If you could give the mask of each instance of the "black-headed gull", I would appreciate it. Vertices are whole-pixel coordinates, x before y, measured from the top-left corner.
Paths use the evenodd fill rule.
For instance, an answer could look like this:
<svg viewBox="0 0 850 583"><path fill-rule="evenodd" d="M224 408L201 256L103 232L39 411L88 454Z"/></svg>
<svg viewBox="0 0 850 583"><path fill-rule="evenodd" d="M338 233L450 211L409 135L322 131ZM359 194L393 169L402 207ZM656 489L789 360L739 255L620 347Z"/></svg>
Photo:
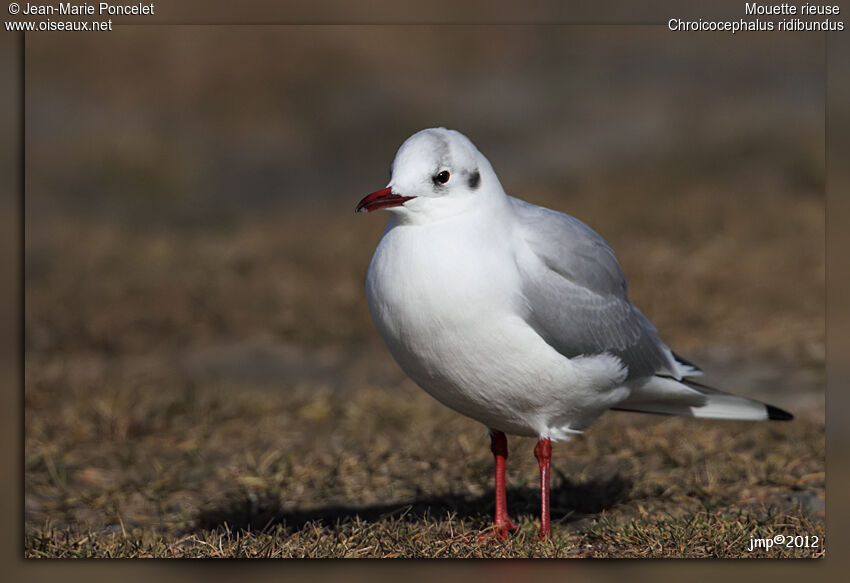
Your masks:
<svg viewBox="0 0 850 583"><path fill-rule="evenodd" d="M577 218L507 196L492 167L467 137L454 130L437 128L422 130L407 139L396 153L388 186L361 199L356 211L390 210L389 223L369 265L366 286L369 309L378 331L403 371L440 402L488 426L495 463L495 531L501 538L516 527L507 514L505 490L506 433L539 438L534 451L541 474L541 537L551 536L549 512L549 471L552 441L566 440L590 426L604 412L610 409L740 420L792 419L790 414L776 407L709 388L688 379L702 371L672 352L655 334L655 328L628 299L626 280L611 248L601 237Z"/></svg>

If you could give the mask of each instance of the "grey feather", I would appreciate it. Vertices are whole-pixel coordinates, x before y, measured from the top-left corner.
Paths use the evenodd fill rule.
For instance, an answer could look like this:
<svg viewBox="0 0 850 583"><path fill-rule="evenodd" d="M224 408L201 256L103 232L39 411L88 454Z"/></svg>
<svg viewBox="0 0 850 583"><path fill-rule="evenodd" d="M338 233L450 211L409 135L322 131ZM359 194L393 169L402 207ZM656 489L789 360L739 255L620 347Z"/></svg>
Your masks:
<svg viewBox="0 0 850 583"><path fill-rule="evenodd" d="M678 378L691 373L688 367L679 366L668 347L655 334L655 328L628 299L626 279L612 249L595 231L574 217L509 197L518 221L521 236L539 262L519 262L523 277L522 292L528 307L527 322L552 346L567 357L608 353L618 356L627 368L629 379L651 376L656 373L668 374Z"/></svg>
<svg viewBox="0 0 850 583"><path fill-rule="evenodd" d="M606 353L617 355L628 369L628 379L639 379L630 396L614 409L724 419L755 420L785 420L793 418L791 414L765 403L723 392L682 378L702 374L697 366L678 357L655 335L655 328L628 299L626 279L612 250L596 232L574 217L511 198L510 202L519 220L519 234L538 261L518 261L522 272L522 292L528 308L527 321L549 344L568 357Z"/></svg>

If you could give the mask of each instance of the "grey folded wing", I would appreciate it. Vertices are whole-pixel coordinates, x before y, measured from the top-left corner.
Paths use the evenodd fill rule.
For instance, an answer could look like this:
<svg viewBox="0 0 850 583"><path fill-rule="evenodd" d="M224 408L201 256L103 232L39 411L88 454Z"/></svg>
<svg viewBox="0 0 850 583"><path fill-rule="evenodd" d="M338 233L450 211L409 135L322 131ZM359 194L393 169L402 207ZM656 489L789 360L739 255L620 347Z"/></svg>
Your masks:
<svg viewBox="0 0 850 583"><path fill-rule="evenodd" d="M655 334L655 326L628 300L626 280L612 249L595 231L577 219L568 215L511 198L511 203L517 216L520 235L536 260L518 261L522 279L522 292L528 307L527 321L550 345L567 357L608 353L619 357L628 370L627 378L637 378L660 374L668 374L676 378L688 374L687 367L677 363L671 351Z"/></svg>

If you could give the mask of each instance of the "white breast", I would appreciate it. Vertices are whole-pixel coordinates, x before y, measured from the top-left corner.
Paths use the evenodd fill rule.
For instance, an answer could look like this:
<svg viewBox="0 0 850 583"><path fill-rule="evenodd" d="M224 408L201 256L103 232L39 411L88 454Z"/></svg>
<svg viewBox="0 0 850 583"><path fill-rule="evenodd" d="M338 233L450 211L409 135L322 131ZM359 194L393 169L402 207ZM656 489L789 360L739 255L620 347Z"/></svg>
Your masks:
<svg viewBox="0 0 850 583"><path fill-rule="evenodd" d="M460 225L455 220L425 225L390 225L374 254L367 277L367 296L374 323L396 361L415 382L444 404L495 429L532 437L550 433L554 439L585 425L584 417L595 417L611 404L599 398L600 388L612 389L610 380L598 383L597 375L608 376L617 363L609 363L605 357L570 361L546 343L526 322L518 272L511 249L515 248L510 226L499 225L499 238L492 236L493 220L481 221L466 216ZM616 395L618 400L628 395L628 388Z"/></svg>

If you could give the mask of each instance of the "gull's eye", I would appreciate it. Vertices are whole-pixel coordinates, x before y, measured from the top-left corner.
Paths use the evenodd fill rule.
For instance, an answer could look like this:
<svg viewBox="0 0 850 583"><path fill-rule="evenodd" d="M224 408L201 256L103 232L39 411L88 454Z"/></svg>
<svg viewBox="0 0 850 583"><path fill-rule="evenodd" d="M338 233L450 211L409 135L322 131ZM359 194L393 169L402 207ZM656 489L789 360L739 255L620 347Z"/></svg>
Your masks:
<svg viewBox="0 0 850 583"><path fill-rule="evenodd" d="M433 177L434 182L437 183L444 184L448 182L450 178L450 173L444 170L439 173Z"/></svg>

